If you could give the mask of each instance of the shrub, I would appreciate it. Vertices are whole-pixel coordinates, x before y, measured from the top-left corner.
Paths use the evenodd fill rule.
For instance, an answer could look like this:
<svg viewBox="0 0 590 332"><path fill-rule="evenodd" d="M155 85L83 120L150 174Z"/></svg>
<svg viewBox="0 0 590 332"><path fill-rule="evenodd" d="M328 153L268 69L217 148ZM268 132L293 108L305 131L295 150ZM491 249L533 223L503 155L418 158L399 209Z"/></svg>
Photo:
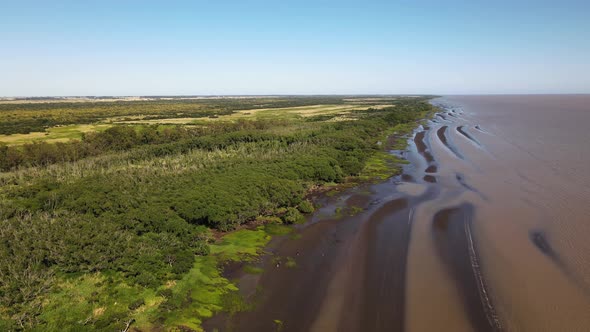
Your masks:
<svg viewBox="0 0 590 332"><path fill-rule="evenodd" d="M142 298L137 300L136 300L129 304L128 307L129 310L135 310L144 305L145 303L144 299Z"/></svg>
<svg viewBox="0 0 590 332"><path fill-rule="evenodd" d="M311 213L314 211L314 207L312 203L308 200L304 200L299 204L298 208L301 213Z"/></svg>
<svg viewBox="0 0 590 332"><path fill-rule="evenodd" d="M301 223L305 221L305 217L295 208L291 207L288 207L284 215L282 217L283 221L288 224Z"/></svg>
<svg viewBox="0 0 590 332"><path fill-rule="evenodd" d="M256 223L265 224L281 224L283 223L282 219L276 216L257 216L255 220Z"/></svg>

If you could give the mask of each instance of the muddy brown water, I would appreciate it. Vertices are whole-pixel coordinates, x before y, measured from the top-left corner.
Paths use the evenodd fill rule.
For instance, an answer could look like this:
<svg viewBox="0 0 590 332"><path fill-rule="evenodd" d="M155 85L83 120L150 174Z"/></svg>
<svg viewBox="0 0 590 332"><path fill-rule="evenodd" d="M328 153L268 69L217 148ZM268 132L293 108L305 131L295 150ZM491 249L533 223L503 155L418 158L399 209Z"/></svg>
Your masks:
<svg viewBox="0 0 590 332"><path fill-rule="evenodd" d="M207 331L386 331L590 331L590 130L590 95L537 95L533 96L451 96L432 100L442 110L427 125L416 130L407 151L402 153L410 162L403 175L378 184L351 189L339 197L330 199L310 218L310 222L296 230L297 235L274 239L267 251L271 253L259 263L264 269L262 276L236 275L242 290L255 304L253 310L229 316L221 314L204 323ZM296 262L295 268L284 263L288 256Z"/></svg>

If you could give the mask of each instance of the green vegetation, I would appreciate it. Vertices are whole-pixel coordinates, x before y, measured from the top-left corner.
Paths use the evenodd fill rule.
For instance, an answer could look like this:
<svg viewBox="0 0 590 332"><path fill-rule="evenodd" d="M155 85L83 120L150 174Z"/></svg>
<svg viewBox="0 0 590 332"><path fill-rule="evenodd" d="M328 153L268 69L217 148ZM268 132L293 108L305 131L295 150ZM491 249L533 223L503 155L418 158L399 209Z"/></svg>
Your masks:
<svg viewBox="0 0 590 332"><path fill-rule="evenodd" d="M355 206L351 206L350 209L350 215L352 216L357 214L365 210L361 207Z"/></svg>
<svg viewBox="0 0 590 332"><path fill-rule="evenodd" d="M339 186L354 184L355 180L390 176L394 161L378 142L394 128L411 128L432 109L425 98L391 98L368 104L338 97L306 98L257 98L184 101L18 104L0 104L0 132L7 134L42 130L55 131L55 125L102 125L108 118L114 121L102 130L86 132L78 139L53 143L35 142L18 145L0 145L0 326L0 330L78 331L83 330L123 330L128 323L138 330L162 329L199 330L202 321L218 311L233 313L249 306L239 295L234 284L222 276L220 269L225 261L253 261L273 235L294 235L288 225L303 222L315 207L305 196L310 189L329 183ZM332 111L306 116L256 118L225 121L222 115L231 115L234 110L280 108L310 105L343 105L352 104L344 120L329 121L338 114ZM134 125L113 123L141 115L142 119L218 115L217 120L188 125ZM296 267L295 260L286 258L286 267ZM250 224L249 229L234 230L244 224ZM371 107L387 104L393 107Z"/></svg>
<svg viewBox="0 0 590 332"><path fill-rule="evenodd" d="M285 262L285 266L289 268L294 268L298 265L297 264L294 258L290 257L287 257Z"/></svg>
<svg viewBox="0 0 590 332"><path fill-rule="evenodd" d="M276 331L279 332L277 331L282 331L283 327L283 321L276 319L272 321L275 323Z"/></svg>
<svg viewBox="0 0 590 332"><path fill-rule="evenodd" d="M312 213L314 210L315 209L312 203L308 200L304 200L299 204L298 208L301 213Z"/></svg>
<svg viewBox="0 0 590 332"><path fill-rule="evenodd" d="M141 120L179 118L212 118L231 114L238 110L249 110L265 108L280 108L328 104L342 104L346 102L341 98L321 97L302 97L300 98L222 98L157 100L93 102L72 102L64 101L41 103L0 103L0 134L26 134L32 132L43 132L45 129L62 125Z"/></svg>
<svg viewBox="0 0 590 332"><path fill-rule="evenodd" d="M400 174L401 168L397 166L404 161L391 154L385 151L379 151L373 155L367 160L364 168L361 173L361 175L364 179L375 178L381 180Z"/></svg>
<svg viewBox="0 0 590 332"><path fill-rule="evenodd" d="M60 126L49 128L44 132L34 132L26 134L22 134L0 135L0 142L9 145L21 145L34 142L45 142L49 143L64 142L74 139L82 139L85 133L103 131L113 126L112 125L106 124L85 124L83 125L72 125Z"/></svg>
<svg viewBox="0 0 590 332"><path fill-rule="evenodd" d="M243 269L245 273L250 274L262 274L264 271L264 269L251 265L245 265Z"/></svg>
<svg viewBox="0 0 590 332"><path fill-rule="evenodd" d="M270 224L265 224L264 228L267 233L271 235L287 235L292 233L294 229L290 227L285 225L281 225L273 223Z"/></svg>

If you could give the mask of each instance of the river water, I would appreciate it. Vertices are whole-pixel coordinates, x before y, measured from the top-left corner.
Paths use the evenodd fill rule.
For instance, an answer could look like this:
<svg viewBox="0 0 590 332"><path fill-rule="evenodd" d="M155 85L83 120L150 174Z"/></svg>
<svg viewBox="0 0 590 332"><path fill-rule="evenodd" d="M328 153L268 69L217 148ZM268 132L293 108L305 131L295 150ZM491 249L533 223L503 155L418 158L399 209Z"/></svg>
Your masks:
<svg viewBox="0 0 590 332"><path fill-rule="evenodd" d="M305 226L297 229L297 235L274 240L268 249L272 253L260 263L266 270L262 275L240 275L239 280L242 291L256 303L254 310L231 316L217 316L204 325L208 329L244 331L590 331L590 130L590 95L535 95L531 96L450 96L432 100L441 111L414 133L407 151L400 152L411 163L404 167L404 174L379 184L357 187L334 199L328 199ZM297 266L286 264L270 256L293 260Z"/></svg>

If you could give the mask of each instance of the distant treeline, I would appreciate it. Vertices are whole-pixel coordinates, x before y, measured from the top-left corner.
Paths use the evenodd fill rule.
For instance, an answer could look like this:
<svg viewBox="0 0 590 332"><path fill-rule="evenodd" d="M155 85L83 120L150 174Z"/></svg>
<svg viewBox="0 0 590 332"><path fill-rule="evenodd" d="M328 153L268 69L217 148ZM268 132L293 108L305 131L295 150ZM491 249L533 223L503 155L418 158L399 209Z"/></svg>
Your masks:
<svg viewBox="0 0 590 332"><path fill-rule="evenodd" d="M169 100L143 101L86 102L15 103L0 104L0 134L11 134L37 132L43 132L46 128L62 125L94 123L115 118L119 120L132 119L137 116L146 119L179 118L190 117L198 118L230 114L234 111L261 108L277 108L312 105L329 103L334 104L344 103L341 98L327 97L302 97L300 98L273 98L213 99Z"/></svg>
<svg viewBox="0 0 590 332"><path fill-rule="evenodd" d="M123 151L142 145L154 145L154 156L165 150L172 152L183 152L178 148L183 145L185 153L189 149L202 148L206 149L221 148L233 142L237 142L241 139L234 134L219 136L224 134L241 131L253 130L257 132L242 135L261 135L260 130L274 126L286 125L284 121L276 120L246 121L242 120L235 123L212 123L205 127L142 125L117 125L102 132L85 133L81 140L73 140L69 142L58 142L54 143L38 142L15 146L0 145L0 171L9 171L21 167L32 167L47 166L51 164L75 161L92 156L96 156L111 151ZM245 141L251 138L245 137ZM176 142L175 144L165 144Z"/></svg>

